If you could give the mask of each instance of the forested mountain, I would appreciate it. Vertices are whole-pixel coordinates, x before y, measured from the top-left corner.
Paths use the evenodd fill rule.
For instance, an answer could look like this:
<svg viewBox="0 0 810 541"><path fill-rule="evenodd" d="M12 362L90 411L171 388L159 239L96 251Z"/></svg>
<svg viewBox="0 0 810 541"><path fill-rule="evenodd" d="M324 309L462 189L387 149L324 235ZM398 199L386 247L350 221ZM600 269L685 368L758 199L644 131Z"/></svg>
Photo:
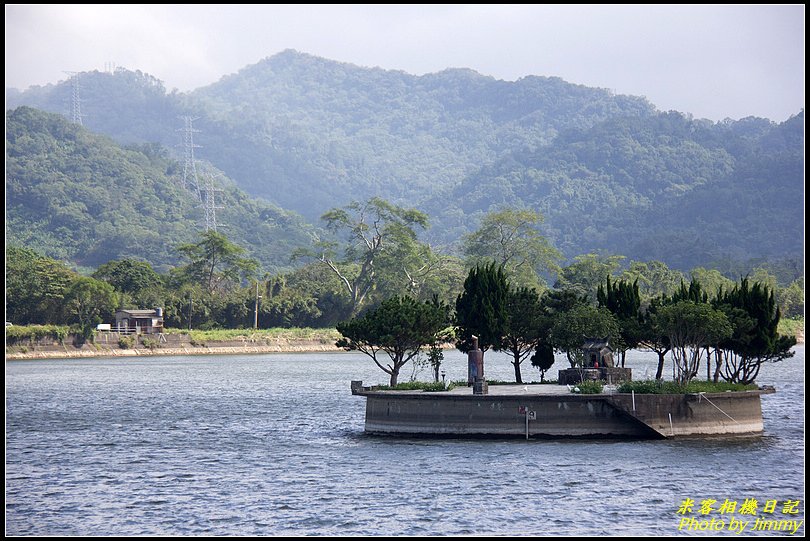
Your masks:
<svg viewBox="0 0 810 541"><path fill-rule="evenodd" d="M544 232L567 257L593 251L625 254L636 259L659 259L684 270L724 259L801 256L803 248L803 112L781 124L754 118L716 123L673 112L659 112L644 99L567 83L557 78L529 76L514 82L498 80L457 68L423 76L343 64L287 50L189 94L167 93L160 82L139 72L83 73L80 80L85 126L126 143L158 142L176 149L181 114L196 115L198 155L220 169L247 192L304 215L313 222L327 209L374 196L427 211L433 224L426 234L431 243L453 247L461 236L475 229L486 211L501 205L536 208L546 215ZM66 113L71 91L69 82L7 94L7 106L26 104L57 112Z"/></svg>
<svg viewBox="0 0 810 541"><path fill-rule="evenodd" d="M453 193L466 215L481 215L494 205L507 205L516 200L542 211L547 217L547 233L565 254L605 250L638 259L656 258L683 270L725 258L740 260L800 255L803 250L803 112L778 125L756 118L716 124L671 112L646 117L609 119L590 128L563 132L550 144L531 152L517 152L467 178Z"/></svg>
<svg viewBox="0 0 810 541"><path fill-rule="evenodd" d="M178 244L197 241L204 214L195 194L181 187L182 166L167 157L165 149L156 144L123 148L108 138L94 134L60 116L24 107L6 113L6 242L32 248L44 255L70 261L80 266L95 267L114 259L139 258L164 271L179 263ZM250 197L234 186L225 185L219 195L223 209L219 210L217 219L230 238L241 245L268 270L278 270L290 266L290 253L296 248L310 245L312 229L299 216Z"/></svg>

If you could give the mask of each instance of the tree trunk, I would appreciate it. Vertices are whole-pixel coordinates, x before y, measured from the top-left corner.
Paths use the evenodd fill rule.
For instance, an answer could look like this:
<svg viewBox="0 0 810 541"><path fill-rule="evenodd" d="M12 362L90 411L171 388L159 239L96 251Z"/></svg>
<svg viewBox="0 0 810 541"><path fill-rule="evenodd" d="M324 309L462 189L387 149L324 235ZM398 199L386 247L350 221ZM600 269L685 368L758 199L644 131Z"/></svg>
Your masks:
<svg viewBox="0 0 810 541"><path fill-rule="evenodd" d="M656 380L660 380L662 379L665 360L666 351L662 352L657 350L658 358L658 365L656 375Z"/></svg>
<svg viewBox="0 0 810 541"><path fill-rule="evenodd" d="M710 348L706 348L707 352L707 370L706 368L707 376L707 382L712 380L711 379L711 353L709 349Z"/></svg>
<svg viewBox="0 0 810 541"><path fill-rule="evenodd" d="M715 361L716 365L713 380L716 384L718 382L723 363L723 353L718 347L715 351Z"/></svg>
<svg viewBox="0 0 810 541"><path fill-rule="evenodd" d="M514 366L516 383L521 384L519 383L523 383L522 380L521 374L520 363L517 356L516 356L514 361L512 363Z"/></svg>
<svg viewBox="0 0 810 541"><path fill-rule="evenodd" d="M390 375L390 385L391 387L395 387L397 385L397 381L399 372L398 368L394 370L393 369Z"/></svg>
<svg viewBox="0 0 810 541"><path fill-rule="evenodd" d="M434 371L434 382L437 383L439 382L439 380L440 364L436 363L433 367Z"/></svg>
<svg viewBox="0 0 810 541"><path fill-rule="evenodd" d="M712 359L711 350L708 346L706 349L707 359L707 381L711 381L711 361ZM718 348L715 348L715 352L716 350Z"/></svg>
<svg viewBox="0 0 810 541"><path fill-rule="evenodd" d="M625 364L626 350L622 350L621 353L621 367L624 368L625 368Z"/></svg>

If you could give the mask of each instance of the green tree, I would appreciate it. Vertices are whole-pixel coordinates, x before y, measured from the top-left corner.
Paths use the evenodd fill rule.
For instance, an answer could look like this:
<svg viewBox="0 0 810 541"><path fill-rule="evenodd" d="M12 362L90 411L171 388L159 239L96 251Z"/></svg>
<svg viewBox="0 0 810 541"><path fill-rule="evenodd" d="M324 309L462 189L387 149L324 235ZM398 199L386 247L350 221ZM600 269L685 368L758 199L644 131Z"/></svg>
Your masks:
<svg viewBox="0 0 810 541"><path fill-rule="evenodd" d="M597 293L597 300L599 305L608 309L615 317L620 328L621 340L615 347L620 352L621 366L625 366L626 350L637 348L640 342L642 330L640 309L641 301L637 279L631 283L625 280L612 281L609 275L604 285L600 283Z"/></svg>
<svg viewBox="0 0 810 541"><path fill-rule="evenodd" d="M456 300L456 347L465 353L470 350L473 344L472 337L477 336L480 349L484 352L490 348L499 349L508 324L507 300L509 287L502 267L492 263L482 266L477 266L471 269L465 281L463 290Z"/></svg>
<svg viewBox="0 0 810 541"><path fill-rule="evenodd" d="M78 277L67 289L64 299L66 313L83 329L84 335L88 337L93 327L104 319L111 320L117 305L118 299L112 286L105 282L88 277Z"/></svg>
<svg viewBox="0 0 810 541"><path fill-rule="evenodd" d="M410 284L413 280L408 281L405 270L410 262L413 271L428 263L413 253L420 250L421 246L417 239L415 227L428 228L428 216L414 209L404 209L375 196L364 203L353 202L344 208L333 208L322 216L328 229L337 235L345 236L344 244L340 247L335 242L321 242L316 247L316 251L298 251L297 256L315 256L339 278L350 298L351 316L358 312L379 281L378 267L394 268L400 275L399 283Z"/></svg>
<svg viewBox="0 0 810 541"><path fill-rule="evenodd" d="M565 353L572 368L583 364L583 357L581 349L586 340L592 338L607 338L611 344L618 344L621 339L620 330L615 318L607 309L586 304L575 304L571 309L557 314L551 328L550 341L557 350Z"/></svg>
<svg viewBox="0 0 810 541"><path fill-rule="evenodd" d="M778 303L783 316L790 318L803 316L805 311L805 297L804 278L800 277L792 282L787 287L777 289L776 294Z"/></svg>
<svg viewBox="0 0 810 541"><path fill-rule="evenodd" d="M401 369L406 363L418 355L423 346L433 344L437 341L437 335L447 327L447 308L438 303L417 301L409 297L392 297L382 302L379 307L349 321L337 324L336 328L343 336L335 345L350 351L359 351L369 356L377 366L390 376L390 385L395 386ZM388 355L390 362L386 364L377 356L382 352Z"/></svg>
<svg viewBox="0 0 810 541"><path fill-rule="evenodd" d="M719 343L723 353L723 362L719 371L723 379L735 383L752 383L756 378L762 365L767 362L777 362L793 356L791 349L796 343L795 337L780 336L777 329L781 314L775 300L774 292L766 283L754 282L752 286L745 277L729 291L719 293L716 303L734 324L732 333Z"/></svg>
<svg viewBox="0 0 810 541"><path fill-rule="evenodd" d="M598 286L604 281L607 276L614 276L621 266L624 256L614 255L607 256L593 253L576 256L573 263L563 268L554 287L558 289L572 289L581 294L587 295L589 299L595 299Z"/></svg>
<svg viewBox="0 0 810 541"><path fill-rule="evenodd" d="M194 244L182 244L176 249L191 261L183 270L185 275L190 279L202 285L210 292L220 289L226 289L239 283L240 279L255 273L258 265L255 260L243 257L244 249L230 242L225 235L213 230L209 230L201 234L201 240Z"/></svg>
<svg viewBox="0 0 810 541"><path fill-rule="evenodd" d="M438 295L434 295L430 302L436 308L444 313L445 328L435 334L433 343L428 344L427 360L433 372L434 382L439 383L441 365L444 359L443 346L453 339L452 318L452 310L450 306L439 299Z"/></svg>
<svg viewBox="0 0 810 541"><path fill-rule="evenodd" d="M732 335L733 329L727 317L723 312L714 309L708 304L682 300L663 307L656 314L657 324L670 341L671 353L676 373L674 378L681 383L686 383L692 380L698 373L703 351L710 346L715 346Z"/></svg>
<svg viewBox="0 0 810 541"><path fill-rule="evenodd" d="M548 339L549 327L548 322L544 315L539 296L534 289L522 288L510 288L507 294L506 305L507 323L499 345L496 349L509 352L512 357L516 383L522 383L521 370L521 363L539 346L541 342Z"/></svg>
<svg viewBox="0 0 810 541"><path fill-rule="evenodd" d="M701 284L702 289L708 296L713 298L722 290L726 290L730 289L734 286L734 282L724 276L717 269L708 269L699 267L693 269L689 272L692 281Z"/></svg>
<svg viewBox="0 0 810 541"><path fill-rule="evenodd" d="M134 294L148 288L153 288L161 286L161 279L149 263L130 259L122 259L108 262L97 268L92 277L106 282L113 286L116 290L123 293Z"/></svg>
<svg viewBox="0 0 810 541"><path fill-rule="evenodd" d="M563 255L551 245L547 238L540 233L539 228L544 219L540 212L528 209L506 208L490 212L484 217L478 230L463 237L463 251L470 267L494 261L503 267L508 280L514 285L539 288L545 285L542 275L556 274L559 270L559 262Z"/></svg>
<svg viewBox="0 0 810 541"><path fill-rule="evenodd" d="M343 291L343 285L339 278L325 266L317 262L313 262L290 272L275 276L269 281L260 306L259 322L261 327L334 327L338 322L342 321L351 310L349 301Z"/></svg>
<svg viewBox="0 0 810 541"><path fill-rule="evenodd" d="M62 263L47 257L43 257L30 249L13 246L9 246L6 251L6 319L17 324L45 324L61 322L63 300L68 287L77 275Z"/></svg>
<svg viewBox="0 0 810 541"><path fill-rule="evenodd" d="M630 282L638 281L639 289L642 300L646 300L663 295L671 295L678 287L681 282L684 281L684 274L677 270L669 268L664 262L654 260L645 262L635 261L631 262L628 269L622 273L622 277Z"/></svg>
<svg viewBox="0 0 810 541"><path fill-rule="evenodd" d="M531 358L531 364L539 370L541 375L541 382L544 382L545 372L551 368L555 361L554 348L549 342L542 342L537 347L535 352Z"/></svg>
<svg viewBox="0 0 810 541"><path fill-rule="evenodd" d="M542 296L541 301L544 313L548 319L553 319L579 305L588 304L588 297L574 289L551 289L545 291Z"/></svg>
<svg viewBox="0 0 810 541"><path fill-rule="evenodd" d="M687 301L698 304L705 304L709 302L709 295L704 288L702 283L698 279L693 277L687 287L683 281L676 290L667 300L667 304L674 304L681 301Z"/></svg>
<svg viewBox="0 0 810 541"><path fill-rule="evenodd" d="M662 295L651 300L641 320L640 339L639 346L654 352L658 355L658 361L655 380L662 380L666 354L670 351L671 347L669 337L662 327L657 316L659 310L669 302L668 296Z"/></svg>

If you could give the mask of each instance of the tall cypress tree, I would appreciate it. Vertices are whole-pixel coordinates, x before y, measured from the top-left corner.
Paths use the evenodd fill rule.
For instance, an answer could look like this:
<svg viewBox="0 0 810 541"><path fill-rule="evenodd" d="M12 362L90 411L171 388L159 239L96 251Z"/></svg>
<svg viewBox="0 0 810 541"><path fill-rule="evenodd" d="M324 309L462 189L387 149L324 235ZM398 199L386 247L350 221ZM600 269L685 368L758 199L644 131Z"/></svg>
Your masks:
<svg viewBox="0 0 810 541"><path fill-rule="evenodd" d="M499 349L508 324L507 299L509 286L502 267L493 262L483 266L477 266L471 269L464 283L463 291L456 300L456 325L458 329L456 347L465 353L472 348L472 335L478 336L481 351L491 348Z"/></svg>
<svg viewBox="0 0 810 541"><path fill-rule="evenodd" d="M608 309L616 318L620 328L621 343L613 345L620 352L621 366L625 366L626 350L638 347L642 336L642 324L640 310L641 302L637 278L633 283L623 279L613 283L608 275L605 284L599 284L597 295L598 304Z"/></svg>
<svg viewBox="0 0 810 541"><path fill-rule="evenodd" d="M791 349L796 343L796 338L778 335L777 327L782 314L776 304L773 291L766 285L758 282L751 285L748 278L744 278L728 292L720 291L715 301L718 308L725 312L734 325L734 334L719 344L723 352L723 363L719 374L727 381L738 383L752 383L758 375L761 365L766 362L777 362L793 356Z"/></svg>

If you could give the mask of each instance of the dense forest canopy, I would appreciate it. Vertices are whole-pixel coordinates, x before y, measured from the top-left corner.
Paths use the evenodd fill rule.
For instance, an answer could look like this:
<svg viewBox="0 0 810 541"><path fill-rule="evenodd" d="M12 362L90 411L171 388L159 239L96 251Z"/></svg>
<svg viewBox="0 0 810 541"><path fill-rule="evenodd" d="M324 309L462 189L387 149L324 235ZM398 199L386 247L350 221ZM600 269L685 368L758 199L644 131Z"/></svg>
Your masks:
<svg viewBox="0 0 810 541"><path fill-rule="evenodd" d="M106 137L93 134L61 117L23 106L6 114L6 243L29 247L44 255L72 262L75 266L93 268L118 258L134 258L147 261L163 272L181 261L176 246L195 239L203 221L203 211L195 194L181 187L182 167L159 145L146 144L125 148ZM298 216L251 197L226 181L216 179L221 186L218 221L231 238L249 251L268 272L290 267L290 251L310 243L313 229Z"/></svg>
<svg viewBox="0 0 810 541"><path fill-rule="evenodd" d="M306 243L312 229L288 210L304 216L315 227L326 210L375 196L428 213L431 227L420 236L446 253L462 253L461 238L477 229L487 212L506 206L532 209L544 215L543 234L568 260L586 252L617 253L639 260L659 260L681 270L787 258L803 260L803 111L780 125L759 117L715 123L676 112L661 112L644 99L572 84L557 78L529 76L513 82L497 80L462 68L423 76L341 63L287 50L191 93L167 92L161 82L146 74L119 69L112 73L89 72L80 74L84 127L139 148L111 150L111 142L68 127L50 131L51 145L71 151L61 156L27 144L20 133L44 128L30 110L11 112L8 135L8 188L8 228L14 239L48 254L88 266L99 265L106 255L145 257L158 266L171 264L171 256L153 243L157 226L169 244L191 241L195 209L189 202L175 201L171 178L177 169L180 115L195 115L200 157L245 191L231 191L228 235L271 270L288 264L283 255ZM64 82L7 94L7 108L26 105L64 114L70 102L71 84ZM122 188L144 185L149 197L131 209L98 190L121 178ZM101 146L108 165L101 175L83 173L77 156L99 154L75 147L77 137ZM129 240L111 215L140 213L137 240ZM262 198L278 206L253 201L245 193Z"/></svg>

